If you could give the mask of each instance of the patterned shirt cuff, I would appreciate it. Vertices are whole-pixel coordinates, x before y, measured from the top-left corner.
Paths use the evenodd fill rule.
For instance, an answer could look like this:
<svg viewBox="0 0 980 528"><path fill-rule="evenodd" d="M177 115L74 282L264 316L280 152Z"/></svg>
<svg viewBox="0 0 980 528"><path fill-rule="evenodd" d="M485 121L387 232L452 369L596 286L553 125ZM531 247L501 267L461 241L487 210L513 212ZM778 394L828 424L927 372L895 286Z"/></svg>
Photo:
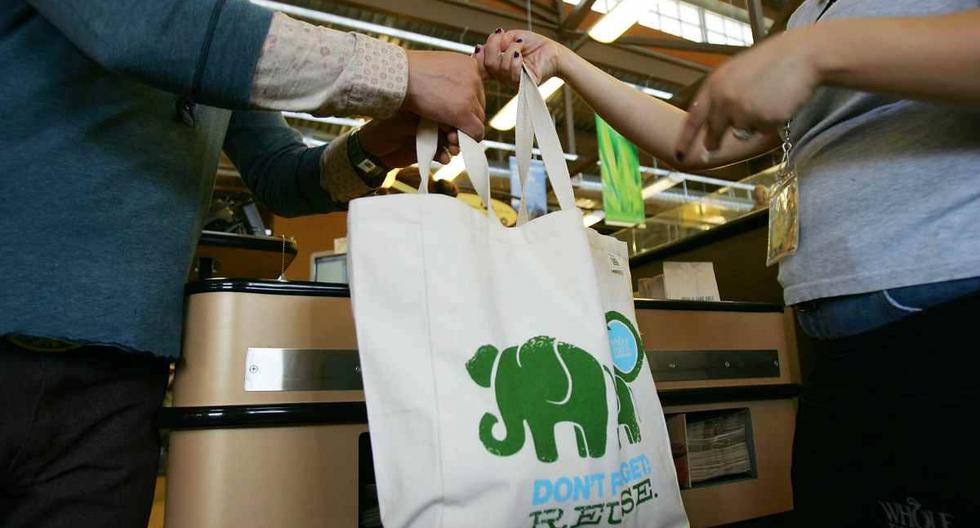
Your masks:
<svg viewBox="0 0 980 528"><path fill-rule="evenodd" d="M408 75L408 63L406 51L401 47L359 34L354 34L356 39L354 55L345 72L345 76L349 75L347 84L348 90L345 108L350 115L364 115L382 119L393 116L401 107L407 91Z"/></svg>
<svg viewBox="0 0 980 528"><path fill-rule="evenodd" d="M347 153L347 140L350 133L341 136L332 141L324 151L320 163L320 179L321 185L330 195L333 201L339 204L345 204L351 200L370 194L375 190L364 183L364 182L351 165Z"/></svg>
<svg viewBox="0 0 980 528"><path fill-rule="evenodd" d="M320 115L359 115L381 118L390 117L398 111L407 92L408 64L406 52L398 46L356 33L347 33L309 24L277 12L273 17L269 32L256 66L250 103L253 108L310 112Z"/></svg>

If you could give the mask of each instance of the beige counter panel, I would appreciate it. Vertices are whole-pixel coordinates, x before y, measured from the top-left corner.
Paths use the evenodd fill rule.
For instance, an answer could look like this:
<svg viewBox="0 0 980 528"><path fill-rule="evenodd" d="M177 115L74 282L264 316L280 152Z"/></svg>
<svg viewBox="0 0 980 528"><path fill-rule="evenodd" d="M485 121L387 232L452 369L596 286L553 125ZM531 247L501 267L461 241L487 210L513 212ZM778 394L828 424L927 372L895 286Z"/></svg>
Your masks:
<svg viewBox="0 0 980 528"><path fill-rule="evenodd" d="M316 425L171 431L167 481L166 522L167 527L252 528L275 526L306 527L355 527L357 514L357 440L368 424ZM246 353L250 347L356 351L356 339L349 298L341 296L287 295L219 291L189 295L187 303L184 357L178 367L174 390L175 407L193 407L363 401L362 390L245 392ZM668 413L748 407L751 415L757 478L682 491L693 527L706 527L782 512L792 508L789 472L795 405L790 399L666 407ZM783 312L760 312L637 309L638 326L650 351L745 350L777 350L780 364L778 378L658 382L659 391L796 383L794 350L788 342L787 330L792 328Z"/></svg>

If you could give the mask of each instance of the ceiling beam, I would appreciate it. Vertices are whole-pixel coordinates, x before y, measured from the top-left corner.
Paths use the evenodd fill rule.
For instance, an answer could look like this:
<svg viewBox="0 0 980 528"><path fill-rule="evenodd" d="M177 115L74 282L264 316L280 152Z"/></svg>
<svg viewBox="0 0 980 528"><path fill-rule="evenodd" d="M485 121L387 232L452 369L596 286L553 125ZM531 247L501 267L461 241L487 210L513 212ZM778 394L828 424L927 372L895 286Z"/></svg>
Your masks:
<svg viewBox="0 0 980 528"><path fill-rule="evenodd" d="M749 16L749 21L753 36L754 42L760 42L765 38L767 33L765 21L765 16L762 5L761 0L746 0Z"/></svg>
<svg viewBox="0 0 980 528"><path fill-rule="evenodd" d="M565 11L564 6L562 0L552 0L553 8L557 20L560 27L563 23L565 18Z"/></svg>
<svg viewBox="0 0 980 528"><path fill-rule="evenodd" d="M460 40L464 42L480 41L499 27L510 28L526 26L525 17L519 17L472 1L454 0L400 0L396 3L389 0L289 0L306 7L331 12L331 7L341 4L461 31ZM636 47L632 49L601 44L590 41L583 46L581 52L584 57L596 64L679 86L689 84L711 69L706 66L677 58L665 53L659 53ZM535 25L535 31L549 38L558 39L557 25L542 21Z"/></svg>
<svg viewBox="0 0 980 528"><path fill-rule="evenodd" d="M615 44L624 45L629 45L686 51L732 55L747 50L747 47L705 43L696 42L685 39L662 38L635 36L623 36L616 40Z"/></svg>
<svg viewBox="0 0 980 528"><path fill-rule="evenodd" d="M577 31L579 26L590 12L595 0L582 0L582 2L575 7L572 12L561 24L559 28L559 32L566 31Z"/></svg>
<svg viewBox="0 0 980 528"><path fill-rule="evenodd" d="M558 21L554 12L552 12L546 8L532 2L531 7L532 14L537 17L552 23L557 23ZM527 6L525 2L520 0L500 0L519 9L521 13L526 13Z"/></svg>

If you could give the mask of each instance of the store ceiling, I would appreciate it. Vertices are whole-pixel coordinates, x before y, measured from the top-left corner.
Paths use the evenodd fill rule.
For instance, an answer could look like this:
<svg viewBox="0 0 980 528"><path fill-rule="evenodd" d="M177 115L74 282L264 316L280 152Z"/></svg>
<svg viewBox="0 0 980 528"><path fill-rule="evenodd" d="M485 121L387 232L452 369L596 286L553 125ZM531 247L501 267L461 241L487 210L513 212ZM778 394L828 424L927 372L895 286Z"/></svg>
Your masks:
<svg viewBox="0 0 980 528"><path fill-rule="evenodd" d="M284 3L469 45L480 44L496 27L513 28L527 26L525 0L278 0ZM568 27L567 19L575 7L558 0L531 0L534 30L572 45L579 44L578 52L619 79L635 84L679 94L677 99L684 99L685 89L728 58L728 54L710 53L688 50L600 44L581 35L599 16L588 12L576 28ZM579 98L573 95L571 108L574 124L575 147L581 161L570 163L574 172L583 171L587 178L597 178L594 112ZM348 127L290 119L291 124L308 135L327 140L346 131ZM513 87L491 82L487 86L487 116L492 116L516 93ZM566 150L570 151L564 98L560 92L548 101ZM715 177L731 180L741 179L771 164L768 159L760 163L739 165L709 174ZM683 47L692 44L677 37L635 25L626 36L656 39L674 39ZM766 17L778 22L787 5L797 0L765 0L763 4ZM726 8L745 9L745 0L685 0L711 8L711 4L730 4ZM492 165L507 167L509 152L490 149L488 155ZM513 143L513 132L499 132L488 127L487 138L506 143ZM382 35L378 37L410 49L433 49L420 44ZM641 154L641 164L667 166L662 160L654 160L650 154ZM653 203L648 208L648 215L677 204ZM708 187L691 191L714 190Z"/></svg>

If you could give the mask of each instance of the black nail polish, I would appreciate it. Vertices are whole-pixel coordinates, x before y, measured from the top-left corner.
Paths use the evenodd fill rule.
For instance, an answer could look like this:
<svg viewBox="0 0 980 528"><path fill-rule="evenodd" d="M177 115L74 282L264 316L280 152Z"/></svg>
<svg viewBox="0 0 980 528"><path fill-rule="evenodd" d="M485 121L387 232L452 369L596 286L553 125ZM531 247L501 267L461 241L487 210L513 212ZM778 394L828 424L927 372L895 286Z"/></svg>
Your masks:
<svg viewBox="0 0 980 528"><path fill-rule="evenodd" d="M683 161L685 156L685 154L684 153L680 151L676 151L675 154L676 159L679 161Z"/></svg>
<svg viewBox="0 0 980 528"><path fill-rule="evenodd" d="M520 54L518 51L515 51L513 56L515 57L513 58L517 58L521 55Z"/></svg>
<svg viewBox="0 0 980 528"><path fill-rule="evenodd" d="M474 54L476 54L480 52L481 51L481 47L480 45L476 45L475 47Z"/></svg>
<svg viewBox="0 0 980 528"><path fill-rule="evenodd" d="M495 31L495 33L499 34L500 33L503 31L502 28L497 28Z"/></svg>

